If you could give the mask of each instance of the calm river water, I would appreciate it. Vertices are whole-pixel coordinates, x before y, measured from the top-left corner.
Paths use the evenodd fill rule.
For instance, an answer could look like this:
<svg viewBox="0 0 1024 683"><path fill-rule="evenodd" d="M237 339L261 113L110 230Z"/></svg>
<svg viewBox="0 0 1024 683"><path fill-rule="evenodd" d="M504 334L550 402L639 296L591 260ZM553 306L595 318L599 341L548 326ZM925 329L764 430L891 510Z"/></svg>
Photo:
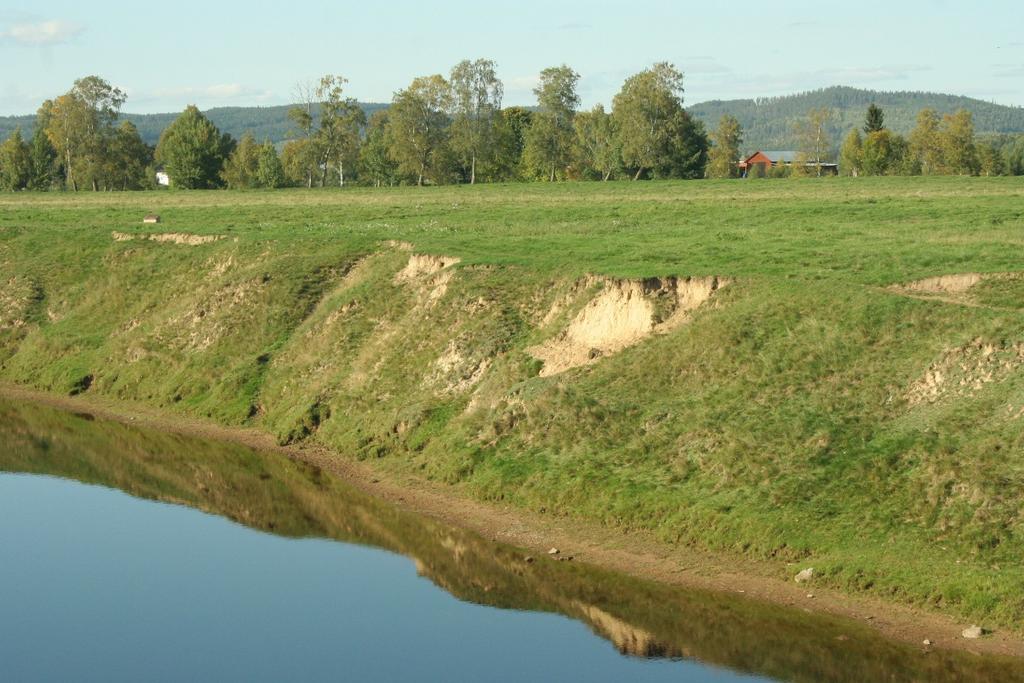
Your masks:
<svg viewBox="0 0 1024 683"><path fill-rule="evenodd" d="M677 589L547 557L526 564L523 552L401 511L356 491L313 467L235 445L154 432L35 405L0 401L0 681L268 680L428 681L995 681L1024 680L1020 662L937 652L887 642L859 624L710 593Z"/></svg>

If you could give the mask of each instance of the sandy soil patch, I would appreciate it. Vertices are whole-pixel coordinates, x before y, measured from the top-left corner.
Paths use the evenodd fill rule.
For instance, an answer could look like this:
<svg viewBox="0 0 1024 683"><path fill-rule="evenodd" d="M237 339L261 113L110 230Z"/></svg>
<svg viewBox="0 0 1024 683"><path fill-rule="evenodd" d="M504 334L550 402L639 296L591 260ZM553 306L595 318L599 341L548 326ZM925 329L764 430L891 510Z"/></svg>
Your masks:
<svg viewBox="0 0 1024 683"><path fill-rule="evenodd" d="M552 339L528 350L535 357L545 363L540 376L549 376L591 363L636 344L653 334L669 332L686 322L692 312L711 298L716 291L728 284L728 280L716 277L670 278L631 280L595 278L591 282L601 285L601 291L578 313L565 330ZM557 301L552 310L565 308L564 301ZM544 319L554 318L550 312Z"/></svg>
<svg viewBox="0 0 1024 683"><path fill-rule="evenodd" d="M185 233L165 233L133 234L114 231L112 237L114 241L122 242L135 240L146 241L146 240L161 243L169 243L190 246L197 246L212 243L226 238L224 235L201 235Z"/></svg>

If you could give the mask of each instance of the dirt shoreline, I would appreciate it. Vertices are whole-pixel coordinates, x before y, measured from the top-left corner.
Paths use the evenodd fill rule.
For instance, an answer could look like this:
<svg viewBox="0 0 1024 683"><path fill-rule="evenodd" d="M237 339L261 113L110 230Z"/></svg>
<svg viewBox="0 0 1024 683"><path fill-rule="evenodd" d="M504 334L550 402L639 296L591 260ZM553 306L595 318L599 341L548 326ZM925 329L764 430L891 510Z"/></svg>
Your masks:
<svg viewBox="0 0 1024 683"><path fill-rule="evenodd" d="M397 477L313 444L280 447L268 433L250 428L228 427L189 417L168 414L152 407L91 395L63 396L0 382L0 397L28 401L72 411L85 411L105 419L192 436L230 441L312 463L342 478L353 487L402 508L543 556L551 546L584 562L634 576L681 586L741 594L752 599L846 617L869 625L887 637L931 649L942 648L985 654L1024 657L1024 637L1003 629L978 640L966 640L960 634L969 625L942 614L886 602L870 596L849 595L834 590L772 577L778 574L777 568L746 559L695 551L661 542L646 533L624 533L579 520L542 515L515 508L486 504L469 498L457 488L410 477ZM793 576L803 567L793 566Z"/></svg>

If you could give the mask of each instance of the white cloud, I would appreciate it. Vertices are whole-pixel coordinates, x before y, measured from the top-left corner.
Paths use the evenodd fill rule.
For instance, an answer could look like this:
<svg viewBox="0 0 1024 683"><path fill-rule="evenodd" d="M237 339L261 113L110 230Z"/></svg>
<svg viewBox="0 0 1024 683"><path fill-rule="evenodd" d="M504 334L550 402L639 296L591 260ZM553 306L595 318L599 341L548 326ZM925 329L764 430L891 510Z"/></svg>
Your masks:
<svg viewBox="0 0 1024 683"><path fill-rule="evenodd" d="M84 27L76 23L58 20L47 20L49 21L16 23L0 33L0 38L26 46L52 46L68 42L82 33Z"/></svg>

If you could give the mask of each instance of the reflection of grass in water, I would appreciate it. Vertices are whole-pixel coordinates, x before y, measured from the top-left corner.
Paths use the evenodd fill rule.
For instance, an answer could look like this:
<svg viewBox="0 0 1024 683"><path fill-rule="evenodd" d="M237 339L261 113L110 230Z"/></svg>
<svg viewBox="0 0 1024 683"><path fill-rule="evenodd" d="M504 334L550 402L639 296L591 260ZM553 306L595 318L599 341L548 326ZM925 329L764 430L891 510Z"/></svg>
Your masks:
<svg viewBox="0 0 1024 683"><path fill-rule="evenodd" d="M753 673L797 681L929 680L994 681L1024 680L1021 662L940 652L923 655L914 648L887 641L860 624L703 591L683 590L582 565L542 560L527 565L520 550L486 541L474 534L406 513L353 490L319 469L275 455L264 455L234 444L201 440L77 416L45 407L0 401L0 469L54 475L119 488L135 496L189 505L262 530L293 537L315 536L382 547L416 558L418 570L458 598L496 607L558 612L581 620L624 653L637 656L686 657Z"/></svg>

